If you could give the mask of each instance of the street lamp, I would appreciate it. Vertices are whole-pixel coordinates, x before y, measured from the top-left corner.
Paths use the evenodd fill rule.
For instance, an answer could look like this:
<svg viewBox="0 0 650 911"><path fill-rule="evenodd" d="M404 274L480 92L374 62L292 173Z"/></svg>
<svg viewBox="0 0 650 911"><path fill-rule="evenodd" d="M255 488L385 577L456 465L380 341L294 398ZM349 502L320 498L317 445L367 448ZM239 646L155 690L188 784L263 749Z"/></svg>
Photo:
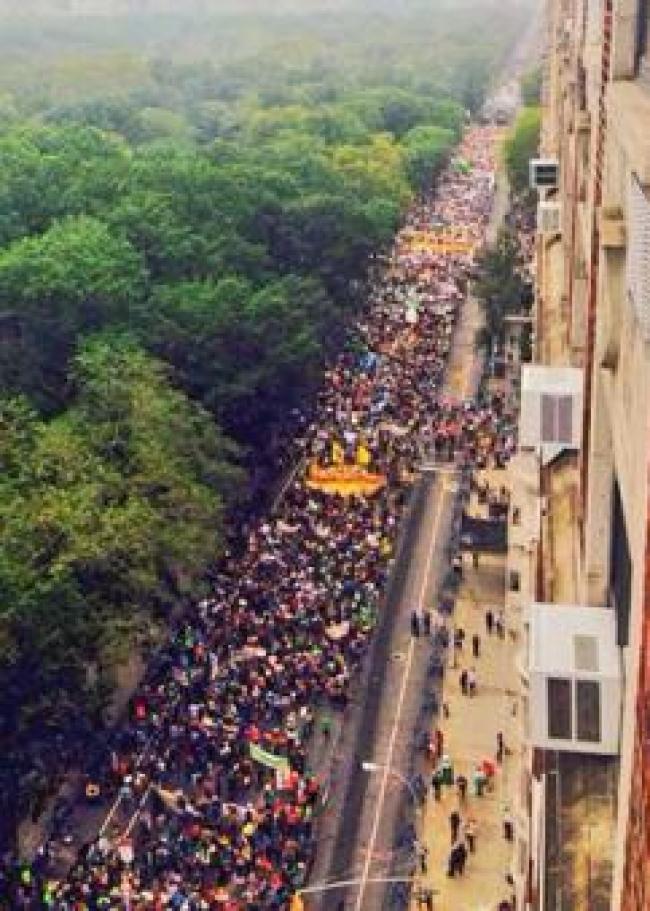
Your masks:
<svg viewBox="0 0 650 911"><path fill-rule="evenodd" d="M412 782L402 773L390 766L366 760L361 761L361 769L368 773L375 773L381 771L385 771L403 783L410 793L414 805L417 809L419 806L419 799Z"/></svg>

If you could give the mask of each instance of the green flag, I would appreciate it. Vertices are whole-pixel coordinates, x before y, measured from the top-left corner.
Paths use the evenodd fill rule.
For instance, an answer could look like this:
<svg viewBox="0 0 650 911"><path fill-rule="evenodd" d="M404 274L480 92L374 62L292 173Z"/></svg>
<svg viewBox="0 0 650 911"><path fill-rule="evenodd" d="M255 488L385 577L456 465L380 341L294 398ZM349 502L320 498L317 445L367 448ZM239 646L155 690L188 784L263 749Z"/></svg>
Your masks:
<svg viewBox="0 0 650 911"><path fill-rule="evenodd" d="M289 771L289 763L286 757L282 757L268 752L251 742L250 747L250 758L267 767L280 771Z"/></svg>

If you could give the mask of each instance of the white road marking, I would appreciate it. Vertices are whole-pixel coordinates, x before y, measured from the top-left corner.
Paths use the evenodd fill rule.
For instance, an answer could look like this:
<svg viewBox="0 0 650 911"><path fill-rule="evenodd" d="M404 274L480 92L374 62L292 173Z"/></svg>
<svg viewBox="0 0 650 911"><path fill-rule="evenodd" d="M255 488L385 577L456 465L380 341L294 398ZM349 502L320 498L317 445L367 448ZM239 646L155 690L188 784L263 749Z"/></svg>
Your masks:
<svg viewBox="0 0 650 911"><path fill-rule="evenodd" d="M388 746L388 752L384 765L380 788L370 838L367 845L367 852L355 905L355 911L361 911L369 878L370 870L376 842L391 769L391 764L401 720L402 711L415 650L415 639L411 637L405 667L403 674L396 710ZM437 511L432 527L431 539L426 554L423 570L423 576L416 608L419 612L423 605L429 580L429 572L440 524L445 496L445 490L441 489Z"/></svg>

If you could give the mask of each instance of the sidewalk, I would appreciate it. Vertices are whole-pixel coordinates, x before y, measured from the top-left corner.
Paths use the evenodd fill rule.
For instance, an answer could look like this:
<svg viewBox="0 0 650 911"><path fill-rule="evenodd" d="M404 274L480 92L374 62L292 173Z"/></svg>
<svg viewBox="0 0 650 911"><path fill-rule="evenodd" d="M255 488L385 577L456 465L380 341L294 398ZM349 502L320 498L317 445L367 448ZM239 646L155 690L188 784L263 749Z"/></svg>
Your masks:
<svg viewBox="0 0 650 911"><path fill-rule="evenodd" d="M505 617L505 638L486 632L485 612L489 606L495 618L503 611L505 556L481 556L478 570L472 566L471 558L465 556L464 573L453 620L456 628L465 631L464 648L456 653L455 667L451 648L443 688L443 700L449 708L449 718L441 717L437 725L444 735L443 753L451 758L455 776L462 775L468 779L468 792L464 804L460 803L455 785L443 787L441 801L435 801L431 789L420 822L419 839L428 848L427 873L418 877L418 887L434 889L434 908L439 911L497 911L500 902L512 896L506 880L511 865L513 844L504 838L503 825L506 809L511 807L519 776L516 766L519 751L515 741L520 735L516 708L518 681L514 658L517 647L510 635L509 618ZM469 853L463 876L449 877L447 871L451 843L449 816L457 809L464 824L470 818L474 820L476 831L476 853ZM477 763L486 758L494 761L497 768L492 789L480 797L475 796L472 780ZM462 693L459 679L461 671L474 668L478 690L473 698ZM497 731L503 732L507 751L501 766L496 765ZM475 633L480 637L480 655L476 660L472 655L472 638ZM498 472L492 480L493 485L505 483L506 473Z"/></svg>

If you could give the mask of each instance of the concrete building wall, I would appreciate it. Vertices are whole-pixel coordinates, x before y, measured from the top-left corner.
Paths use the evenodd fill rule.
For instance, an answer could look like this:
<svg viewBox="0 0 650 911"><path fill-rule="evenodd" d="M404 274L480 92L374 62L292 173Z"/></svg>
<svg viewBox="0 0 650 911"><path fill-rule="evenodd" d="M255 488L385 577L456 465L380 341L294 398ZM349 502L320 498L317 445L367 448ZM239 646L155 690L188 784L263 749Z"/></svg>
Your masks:
<svg viewBox="0 0 650 911"><path fill-rule="evenodd" d="M617 823L611 908L617 911L647 911L650 904L650 562L648 542L650 437L650 287L634 301L626 278L637 218L629 206L632 181L650 197L650 85L648 59L639 61L640 16L650 17L650 2L638 0L549 0L548 98L544 110L543 136L547 151L558 155L564 178L558 198L563 207L564 230L552 247L539 238L537 354L542 363L570 363L586 369L585 439L580 476L581 504L577 518L581 542L579 593L583 604L602 605L613 602L610 587L614 488L617 484L631 559L629 632L627 645L621 650L624 674ZM569 53L561 26L563 19L573 24Z"/></svg>

